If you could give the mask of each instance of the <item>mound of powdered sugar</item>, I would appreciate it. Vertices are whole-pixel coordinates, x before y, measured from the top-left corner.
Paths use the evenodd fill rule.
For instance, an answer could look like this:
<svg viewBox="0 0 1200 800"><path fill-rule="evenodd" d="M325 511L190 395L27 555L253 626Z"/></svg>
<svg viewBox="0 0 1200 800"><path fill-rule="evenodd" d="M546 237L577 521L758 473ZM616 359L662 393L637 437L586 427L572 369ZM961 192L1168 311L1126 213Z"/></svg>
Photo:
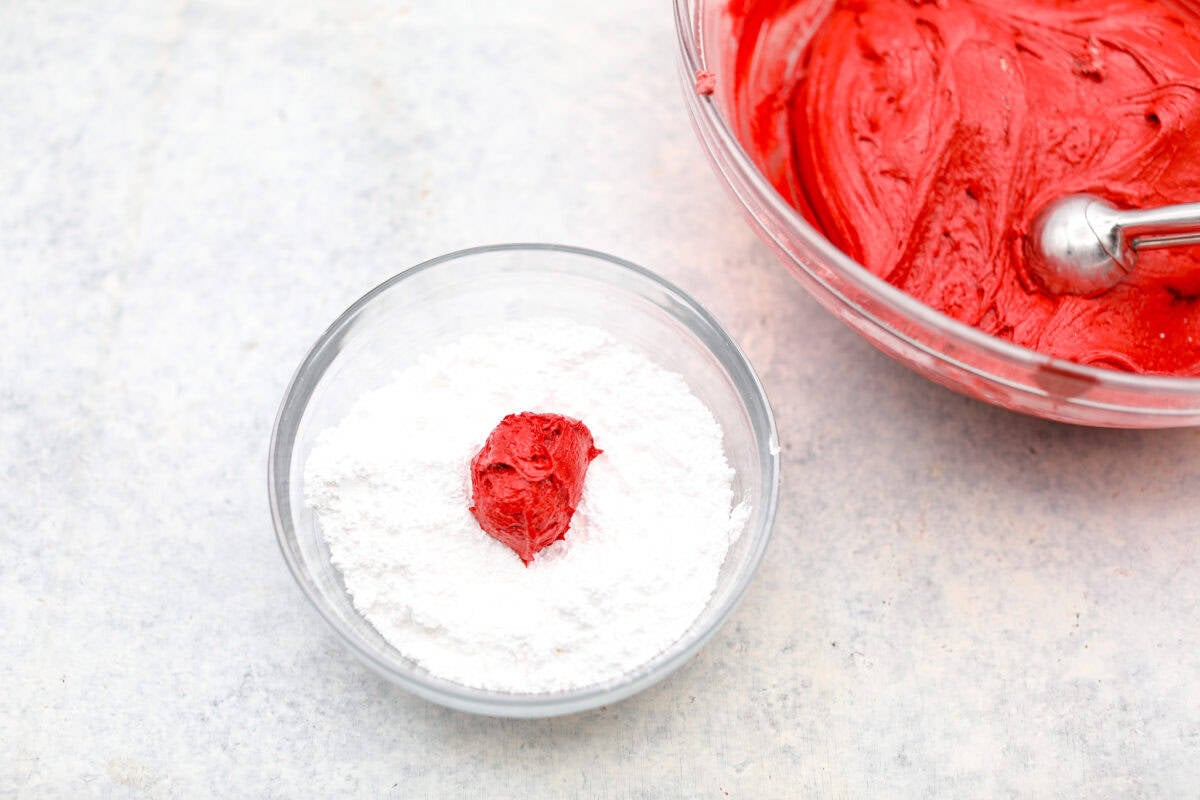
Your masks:
<svg viewBox="0 0 1200 800"><path fill-rule="evenodd" d="M733 470L724 458L720 425L682 379L598 330L562 320L541 319L484 331L429 353L386 386L361 397L342 421L320 435L305 465L305 493L357 610L393 646L437 676L475 687L524 693L562 690L607 682L640 667L677 641L707 605L730 544L740 535L750 509L732 496ZM588 468L582 499L565 538L541 551L527 568L511 549L485 534L471 514L469 462L501 417L519 411L553 412L583 420L604 452Z"/></svg>

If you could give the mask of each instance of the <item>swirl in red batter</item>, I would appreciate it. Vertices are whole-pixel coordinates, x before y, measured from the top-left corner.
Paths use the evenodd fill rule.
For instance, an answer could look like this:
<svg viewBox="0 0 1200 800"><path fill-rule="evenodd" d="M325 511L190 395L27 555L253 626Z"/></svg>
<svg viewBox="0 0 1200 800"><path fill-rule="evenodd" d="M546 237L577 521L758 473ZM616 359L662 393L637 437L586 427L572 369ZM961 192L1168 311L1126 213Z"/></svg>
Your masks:
<svg viewBox="0 0 1200 800"><path fill-rule="evenodd" d="M1143 252L1134 277L1099 298L1053 297L1039 291L1026 271L1022 249L1032 218L1048 201L1065 194L1090 191L1124 208L1200 201L1200 7L1183 0L732 0L727 20L733 45L732 118L743 145L776 188L836 245L879 276L946 314L998 337L1071 361L1143 373L1200 376L1200 247Z"/></svg>

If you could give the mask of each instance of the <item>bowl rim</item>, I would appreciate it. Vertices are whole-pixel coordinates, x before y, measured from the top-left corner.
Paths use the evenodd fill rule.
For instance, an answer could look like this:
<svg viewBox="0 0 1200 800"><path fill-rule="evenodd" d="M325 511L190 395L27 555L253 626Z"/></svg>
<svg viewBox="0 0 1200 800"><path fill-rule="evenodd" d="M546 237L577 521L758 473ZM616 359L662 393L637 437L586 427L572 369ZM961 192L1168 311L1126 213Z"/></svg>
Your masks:
<svg viewBox="0 0 1200 800"><path fill-rule="evenodd" d="M993 336L953 318L911 296L876 275L840 250L788 203L762 174L729 126L712 95L697 95L691 110L702 115L717 137L726 155L762 201L812 249L835 268L842 277L873 300L896 309L952 338L963 340L995 357L1016 362L1025 367L1061 370L1117 388L1143 392L1200 395L1200 377L1149 375L1095 367L1051 356ZM692 3L699 9L704 0L672 0L677 40L685 79L705 69L704 58L696 39L695 22L689 10ZM844 299L841 294L814 274L813 278ZM922 348L941 359L949 358L939 351ZM1154 415L1171 414L1156 409ZM904 333L893 331L898 335L910 340Z"/></svg>
<svg viewBox="0 0 1200 800"><path fill-rule="evenodd" d="M357 299L329 325L310 348L291 377L275 417L269 442L267 472L269 503L278 546L294 580L317 613L333 629L343 645L380 676L425 699L458 710L493 716L527 718L549 717L585 711L622 700L657 683L692 658L728 619L757 573L773 529L778 506L781 475L778 433L770 403L761 381L747 357L711 313L679 287L650 270L602 251L562 244L517 242L469 247L434 257L393 275ZM307 578L308 571L288 540L296 536L288 505L294 437L317 382L308 385L315 369L326 365L327 353L364 309L385 292L415 275L475 255L522 250L563 253L598 261L627 272L667 294L690 313L726 351L724 360L703 337L698 337L733 383L746 412L759 424L765 424L766 440L760 442L760 463L768 467L763 481L762 526L742 533L755 536L734 586L708 626L692 639L680 638L649 663L637 669L629 680L616 679L606 684L545 694L514 694L468 687L433 676L410 672L363 647L342 625ZM281 448L286 445L287 458L283 460ZM731 364L739 374L730 374Z"/></svg>

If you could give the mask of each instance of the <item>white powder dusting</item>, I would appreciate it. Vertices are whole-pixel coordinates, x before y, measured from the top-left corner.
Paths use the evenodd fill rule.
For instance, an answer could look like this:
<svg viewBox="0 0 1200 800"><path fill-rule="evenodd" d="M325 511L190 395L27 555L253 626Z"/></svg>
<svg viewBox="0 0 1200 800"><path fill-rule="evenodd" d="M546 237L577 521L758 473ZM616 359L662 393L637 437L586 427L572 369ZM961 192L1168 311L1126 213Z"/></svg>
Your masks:
<svg viewBox="0 0 1200 800"><path fill-rule="evenodd" d="M431 352L387 386L361 397L341 423L321 433L306 464L305 492L357 611L392 645L437 676L474 687L523 693L563 690L610 681L643 665L677 641L706 607L730 544L739 536L750 511L746 502L735 504L718 422L682 379L598 330L562 320L542 319L484 332ZM589 465L581 502L565 538L541 551L527 568L513 551L484 533L470 513L469 462L504 415L522 411L563 414L584 421L603 453Z"/></svg>

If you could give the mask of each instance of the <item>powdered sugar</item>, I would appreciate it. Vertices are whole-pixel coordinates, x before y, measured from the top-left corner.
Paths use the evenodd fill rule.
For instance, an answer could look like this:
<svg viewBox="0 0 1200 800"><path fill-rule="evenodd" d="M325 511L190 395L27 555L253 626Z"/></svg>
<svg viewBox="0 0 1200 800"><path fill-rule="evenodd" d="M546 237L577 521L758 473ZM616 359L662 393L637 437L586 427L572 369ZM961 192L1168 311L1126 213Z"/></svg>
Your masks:
<svg viewBox="0 0 1200 800"><path fill-rule="evenodd" d="M341 422L321 434L306 464L305 492L356 608L394 647L438 676L476 687L517 692L556 691L610 681L642 665L677 641L707 605L729 546L741 532L750 509L732 498L733 471L723 455L719 423L680 378L597 330L566 321L542 319L472 335L428 354L387 386L361 397ZM583 420L604 452L590 464L580 504L565 539L542 550L527 568L511 549L484 533L470 513L469 461L503 415L520 411L557 413Z"/></svg>

